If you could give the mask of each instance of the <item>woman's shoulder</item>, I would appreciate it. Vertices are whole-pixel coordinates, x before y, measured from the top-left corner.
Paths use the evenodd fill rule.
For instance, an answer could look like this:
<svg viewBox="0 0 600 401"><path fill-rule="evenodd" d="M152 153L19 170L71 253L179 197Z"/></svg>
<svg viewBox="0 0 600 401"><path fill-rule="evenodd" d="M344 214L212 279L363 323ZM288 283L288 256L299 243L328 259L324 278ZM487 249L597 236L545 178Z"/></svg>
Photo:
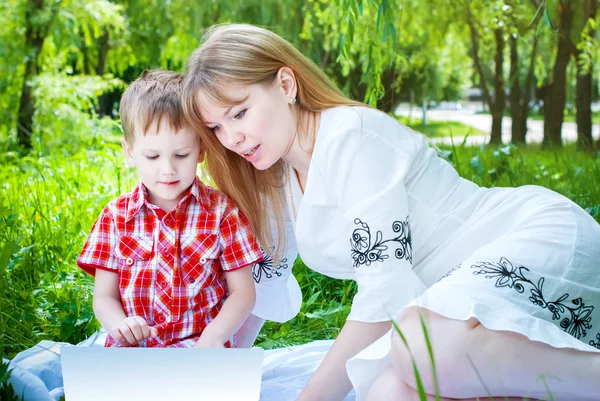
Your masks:
<svg viewBox="0 0 600 401"><path fill-rule="evenodd" d="M361 130L370 129L372 125L389 120L395 121L390 116L376 109L365 106L339 106L327 109L322 112L322 122L321 127L331 130L335 130L339 131L348 129L361 128Z"/></svg>
<svg viewBox="0 0 600 401"><path fill-rule="evenodd" d="M318 142L329 142L328 147L336 143L344 148L359 147L363 146L366 142L374 141L393 148L407 150L419 145L424 141L423 137L407 128L391 116L374 108L355 106L339 106L322 111Z"/></svg>

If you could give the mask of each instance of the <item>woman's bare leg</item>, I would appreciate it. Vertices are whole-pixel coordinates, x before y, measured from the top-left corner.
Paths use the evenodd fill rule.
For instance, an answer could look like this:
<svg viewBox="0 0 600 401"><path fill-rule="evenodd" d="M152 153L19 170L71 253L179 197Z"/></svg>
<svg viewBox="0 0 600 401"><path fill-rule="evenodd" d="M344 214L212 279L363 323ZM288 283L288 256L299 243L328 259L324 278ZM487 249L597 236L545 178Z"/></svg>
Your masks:
<svg viewBox="0 0 600 401"><path fill-rule="evenodd" d="M417 391L402 381L394 369L391 365L375 382L366 397L364 401L421 401ZM487 397L478 399L481 401L523 401L523 397L496 397L490 398ZM436 401L435 395L427 395L427 401ZM438 401L450 401L455 399L440 397ZM477 398L461 399L461 401L477 401ZM528 401L535 401L532 398Z"/></svg>
<svg viewBox="0 0 600 401"><path fill-rule="evenodd" d="M419 316L425 319L435 358L440 395L452 398L482 398L490 396L506 396L544 398L550 393L555 401L583 401L598 399L600 392L600 354L566 349L557 349L543 343L532 341L521 335L512 332L487 330L475 319L461 321L449 319L422 308L415 307L410 309L398 323L410 347L428 394L436 394L430 360ZM400 380L414 389L416 385L411 360L411 356L400 337L395 333L392 338L392 355L393 367Z"/></svg>

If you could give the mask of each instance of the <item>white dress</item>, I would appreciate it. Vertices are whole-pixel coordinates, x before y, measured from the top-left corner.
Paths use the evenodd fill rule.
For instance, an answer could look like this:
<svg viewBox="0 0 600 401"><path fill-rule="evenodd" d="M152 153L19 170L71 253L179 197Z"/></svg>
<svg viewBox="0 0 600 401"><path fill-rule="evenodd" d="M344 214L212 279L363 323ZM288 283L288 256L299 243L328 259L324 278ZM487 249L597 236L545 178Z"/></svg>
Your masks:
<svg viewBox="0 0 600 401"><path fill-rule="evenodd" d="M359 286L348 319L365 322L378 322L398 318L408 305L418 305L448 318L464 320L475 316L487 329L511 331L558 348L566 347L591 352L600 352L600 225L587 213L567 198L542 187L528 186L517 188L484 188L461 178L450 164L438 157L422 135L413 132L380 111L356 107L337 107L322 112L321 121L304 193L300 189L295 173L288 174L288 212L292 219L298 250L305 264L313 270L334 278L355 280ZM360 400L378 373L389 363L390 333L347 362L348 373ZM287 294L288 304L299 307L300 292ZM278 299L286 298L284 286L280 285Z"/></svg>

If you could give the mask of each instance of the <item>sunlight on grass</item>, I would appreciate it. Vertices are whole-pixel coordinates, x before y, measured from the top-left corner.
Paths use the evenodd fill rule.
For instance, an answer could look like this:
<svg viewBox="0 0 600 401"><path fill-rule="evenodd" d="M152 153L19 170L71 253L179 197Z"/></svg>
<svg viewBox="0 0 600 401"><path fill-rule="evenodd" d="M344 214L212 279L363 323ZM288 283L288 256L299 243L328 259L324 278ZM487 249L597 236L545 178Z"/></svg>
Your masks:
<svg viewBox="0 0 600 401"><path fill-rule="evenodd" d="M489 135L475 128L457 121L430 121L427 125L423 125L420 119L410 119L406 117L400 117L396 116L397 120L416 131L419 132L428 137L449 137L462 138L468 136L487 136Z"/></svg>

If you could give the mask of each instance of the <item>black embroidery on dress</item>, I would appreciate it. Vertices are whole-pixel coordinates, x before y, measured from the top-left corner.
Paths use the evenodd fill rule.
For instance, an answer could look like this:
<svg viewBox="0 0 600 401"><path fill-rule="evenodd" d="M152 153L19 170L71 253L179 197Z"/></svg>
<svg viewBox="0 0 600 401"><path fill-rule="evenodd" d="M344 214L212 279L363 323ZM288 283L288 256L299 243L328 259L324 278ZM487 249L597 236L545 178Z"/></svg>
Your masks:
<svg viewBox="0 0 600 401"><path fill-rule="evenodd" d="M595 306L588 306L584 304L581 297L571 300L572 306L566 301L569 297L568 293L563 294L562 296L554 301L549 301L544 298L543 291L544 277L541 277L536 284L527 278L526 274L530 270L522 266L515 267L507 258L502 257L498 263L481 262L470 267L476 270L472 274L479 275L485 274L485 278L490 279L496 278L495 286L498 288L505 287L511 288L515 290L519 293L523 293L525 289L525 285L531 286L529 300L534 304L552 313L552 320L557 320L561 319L560 326L564 331L578 339L587 336L587 330L592 328L591 321L591 314Z"/></svg>
<svg viewBox="0 0 600 401"><path fill-rule="evenodd" d="M255 264L252 269L253 273L253 277L256 283L259 283L262 279L264 277L268 279L272 278L274 274L279 277L283 275L278 269L288 269L287 258L283 258L277 266L273 269L274 262L273 258L262 249L261 246L261 251L263 256L263 260Z"/></svg>
<svg viewBox="0 0 600 401"><path fill-rule="evenodd" d="M408 215L405 221L394 221L392 225L392 230L399 235L391 239L383 240L383 235L381 231L377 231L374 242L368 225L357 218L353 222L362 228L356 228L353 232L350 241L352 250L351 254L354 261L354 268L363 265L369 266L373 262L381 262L390 256L382 253L388 249L387 242L395 242L399 245L395 252L396 259L405 259L412 264L412 242L410 225Z"/></svg>
<svg viewBox="0 0 600 401"><path fill-rule="evenodd" d="M441 277L438 280L438 282L445 278L449 276L455 271L462 267L462 264L459 264L453 268Z"/></svg>
<svg viewBox="0 0 600 401"><path fill-rule="evenodd" d="M600 349L600 334L599 332L596 336L596 340L598 340L597 342L593 340L590 341L589 344L594 347L598 349Z"/></svg>

